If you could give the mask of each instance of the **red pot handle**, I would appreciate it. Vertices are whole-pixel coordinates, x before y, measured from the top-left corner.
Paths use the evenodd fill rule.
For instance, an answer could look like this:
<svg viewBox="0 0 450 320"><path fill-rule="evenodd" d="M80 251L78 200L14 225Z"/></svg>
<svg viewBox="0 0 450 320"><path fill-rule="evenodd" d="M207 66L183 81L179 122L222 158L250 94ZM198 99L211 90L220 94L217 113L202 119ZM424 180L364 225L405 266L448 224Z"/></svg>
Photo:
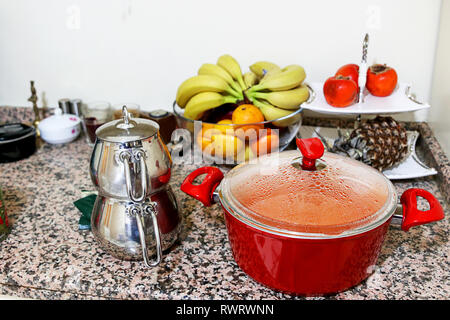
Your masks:
<svg viewBox="0 0 450 320"><path fill-rule="evenodd" d="M419 225L428 223L440 220L444 218L444 212L442 207L438 200L429 192L425 190L416 188L412 188L405 191L401 196L400 201L403 206L403 211L402 230L407 231L412 227ZM420 196L424 198L428 201L430 209L426 211L422 211L417 208L417 196Z"/></svg>
<svg viewBox="0 0 450 320"><path fill-rule="evenodd" d="M217 168L213 167L202 167L195 170L188 175L185 179L181 185L180 189L187 194L191 196L200 201L207 207L211 206L213 203L213 193L225 175ZM207 174L201 184L197 185L192 184L195 179L202 174Z"/></svg>

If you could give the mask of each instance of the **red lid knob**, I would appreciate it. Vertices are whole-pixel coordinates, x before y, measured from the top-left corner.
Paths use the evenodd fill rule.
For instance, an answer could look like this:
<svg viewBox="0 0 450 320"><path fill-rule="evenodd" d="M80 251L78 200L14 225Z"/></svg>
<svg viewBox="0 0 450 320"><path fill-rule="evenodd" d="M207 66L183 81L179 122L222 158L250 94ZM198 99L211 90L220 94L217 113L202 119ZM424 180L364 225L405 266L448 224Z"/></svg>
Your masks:
<svg viewBox="0 0 450 320"><path fill-rule="evenodd" d="M316 166L315 164L316 160L322 157L324 153L324 146L320 139L318 138L301 139L297 138L296 141L297 146L301 152L303 156L302 165L302 169L310 171L316 170Z"/></svg>

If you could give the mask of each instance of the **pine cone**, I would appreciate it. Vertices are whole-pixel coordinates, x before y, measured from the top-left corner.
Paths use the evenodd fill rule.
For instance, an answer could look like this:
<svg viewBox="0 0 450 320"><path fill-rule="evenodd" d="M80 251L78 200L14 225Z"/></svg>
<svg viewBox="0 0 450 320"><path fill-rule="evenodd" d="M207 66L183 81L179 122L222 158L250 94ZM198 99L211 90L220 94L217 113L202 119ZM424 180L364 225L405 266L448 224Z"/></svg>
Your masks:
<svg viewBox="0 0 450 320"><path fill-rule="evenodd" d="M405 129L391 117L384 117L378 116L374 119L365 121L356 129L352 131L349 137L341 137L336 140L331 151L341 154L344 154L352 158L363 162L381 171L396 165L405 159L408 154L407 134Z"/></svg>

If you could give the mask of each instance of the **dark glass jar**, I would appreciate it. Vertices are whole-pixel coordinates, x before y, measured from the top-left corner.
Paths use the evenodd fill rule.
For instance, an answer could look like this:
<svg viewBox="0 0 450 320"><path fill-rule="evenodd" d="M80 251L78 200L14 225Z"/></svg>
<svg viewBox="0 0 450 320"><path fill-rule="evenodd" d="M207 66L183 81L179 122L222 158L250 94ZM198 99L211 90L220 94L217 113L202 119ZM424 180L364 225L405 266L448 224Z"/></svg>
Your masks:
<svg viewBox="0 0 450 320"><path fill-rule="evenodd" d="M160 109L146 112L141 110L141 117L149 119L154 121L158 123L160 127L159 131L161 138L166 145L171 141L171 136L173 131L177 128L176 119L174 114L165 110Z"/></svg>

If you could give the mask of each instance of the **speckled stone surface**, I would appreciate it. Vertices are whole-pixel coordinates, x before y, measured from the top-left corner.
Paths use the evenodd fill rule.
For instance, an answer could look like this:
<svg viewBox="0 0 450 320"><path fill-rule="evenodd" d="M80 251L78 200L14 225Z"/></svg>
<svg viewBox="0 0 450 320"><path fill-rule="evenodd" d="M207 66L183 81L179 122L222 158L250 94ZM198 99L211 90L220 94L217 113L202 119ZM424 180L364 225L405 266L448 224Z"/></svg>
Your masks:
<svg viewBox="0 0 450 320"><path fill-rule="evenodd" d="M0 164L0 183L5 195L5 201L12 226L12 231L6 240L0 243L0 293L38 299L304 299L273 291L255 282L239 269L233 259L228 241L222 210L217 204L209 208L202 207L198 202L179 191L179 187L184 177L197 166L192 165L174 166L171 182L172 187L176 194L181 212L185 219L180 239L165 255L161 265L153 269L146 268L141 262L120 261L103 252L98 246L91 233L78 231L78 220L81 214L72 204L82 196L81 189L92 189L88 171L91 148L80 138L74 142L60 147L45 144L31 157L14 163ZM395 226L390 227L374 274L358 286L337 295L307 299L450 299L449 271L450 267L450 250L448 205L441 187L443 181L448 181L448 176L436 176L396 182L395 186L400 192L410 187L420 187L431 191L441 202L447 215L444 220L429 225L416 227L405 233ZM441 160L437 165L449 166L446 155ZM0 109L1 121L10 121L7 115ZM440 150L436 149L433 154L439 154Z"/></svg>

